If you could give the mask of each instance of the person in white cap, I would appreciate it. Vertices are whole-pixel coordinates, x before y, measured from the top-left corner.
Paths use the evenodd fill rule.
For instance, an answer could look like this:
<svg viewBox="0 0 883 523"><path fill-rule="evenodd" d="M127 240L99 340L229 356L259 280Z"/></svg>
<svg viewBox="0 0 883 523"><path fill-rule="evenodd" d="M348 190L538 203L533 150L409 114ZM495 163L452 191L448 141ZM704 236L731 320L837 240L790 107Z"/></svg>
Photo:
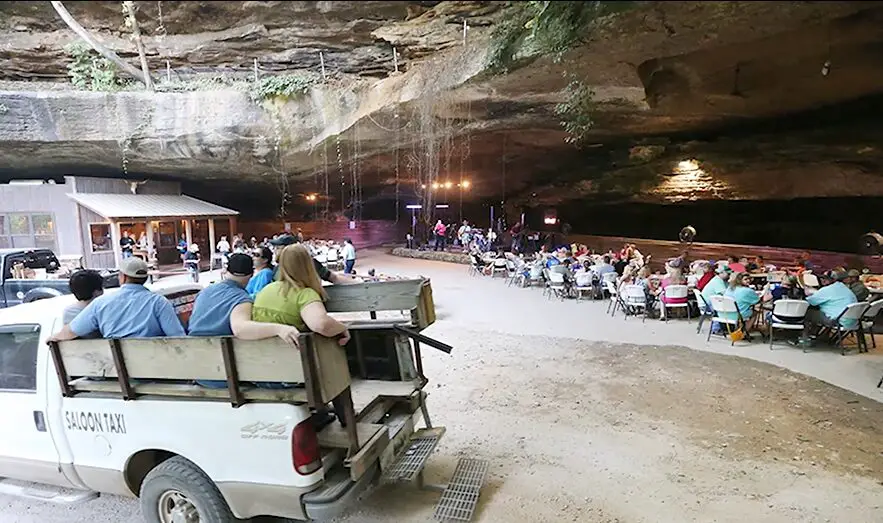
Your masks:
<svg viewBox="0 0 883 523"><path fill-rule="evenodd" d="M199 282L199 263L200 259L199 248L197 244L193 242L189 247L183 258L185 268L190 273L194 283Z"/></svg>
<svg viewBox="0 0 883 523"><path fill-rule="evenodd" d="M96 298L59 332L52 336L49 341L62 341L87 336L96 332L105 338L154 337L170 336L181 337L187 335L177 316L171 303L164 297L154 293L144 287L148 277L148 265L142 258L132 257L122 261L120 269L120 288L118 292L105 294Z"/></svg>

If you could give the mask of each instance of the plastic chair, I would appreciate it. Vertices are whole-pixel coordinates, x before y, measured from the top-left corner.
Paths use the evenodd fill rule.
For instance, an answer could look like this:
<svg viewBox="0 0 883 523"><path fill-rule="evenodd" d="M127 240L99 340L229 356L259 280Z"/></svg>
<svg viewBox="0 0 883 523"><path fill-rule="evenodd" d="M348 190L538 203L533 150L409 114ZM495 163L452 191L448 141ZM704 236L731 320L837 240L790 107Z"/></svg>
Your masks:
<svg viewBox="0 0 883 523"><path fill-rule="evenodd" d="M820 284L817 276L808 272L804 272L802 278L803 286L812 288L817 289L819 288Z"/></svg>
<svg viewBox="0 0 883 523"><path fill-rule="evenodd" d="M711 319L711 325L706 341L710 340L711 333L715 324L724 324L729 335L734 330L738 330L744 323L734 299L726 296L719 295L711 297L711 305L716 314ZM720 316L721 313L728 314L735 314L737 318L733 319ZM731 347L736 342L731 338Z"/></svg>
<svg viewBox="0 0 883 523"><path fill-rule="evenodd" d="M697 334L701 333L701 329L705 319L708 318L712 318L714 315L713 311L709 311L709 305L702 294L699 290L694 288L693 290L694 296L696 300L699 311L699 319L697 329Z"/></svg>
<svg viewBox="0 0 883 523"><path fill-rule="evenodd" d="M583 293L587 292L591 294L594 290L592 275L592 272L585 272L577 273L574 278L575 280L575 286L573 287L577 294L577 301L582 301Z"/></svg>
<svg viewBox="0 0 883 523"><path fill-rule="evenodd" d="M619 294L620 305L623 309L626 318L630 315L637 315L639 312L642 313L642 322L646 321L647 311L647 301L644 287L636 284L629 284L621 287Z"/></svg>
<svg viewBox="0 0 883 523"><path fill-rule="evenodd" d="M331 268L339 267L342 261L339 257L339 253L337 249L329 249L326 255L326 262L330 269Z"/></svg>
<svg viewBox="0 0 883 523"><path fill-rule="evenodd" d="M508 275L507 260L504 258L496 258L493 262L491 277L495 277L499 273L504 275L504 276Z"/></svg>
<svg viewBox="0 0 883 523"><path fill-rule="evenodd" d="M870 334L872 345L876 350L876 344L873 329L875 321L877 316L883 308L883 298L872 303L864 312L860 322L861 330L860 334L863 340L865 352L867 351L866 335Z"/></svg>
<svg viewBox="0 0 883 523"><path fill-rule="evenodd" d="M605 283L605 287L609 294L609 300L607 311L608 314L615 315L616 308L621 305L616 287L614 283L609 281Z"/></svg>
<svg viewBox="0 0 883 523"><path fill-rule="evenodd" d="M841 355L845 355L846 351L843 345L843 341L851 334L855 334L859 344L859 351L861 352L863 343L862 339L859 335L861 327L861 320L865 312L871 306L865 302L859 302L848 305L836 320L834 325L829 327L832 331L835 347L841 348ZM849 327L843 326L842 320L853 320L854 324Z"/></svg>
<svg viewBox="0 0 883 523"><path fill-rule="evenodd" d="M773 350L773 345L774 329L787 330L796 330L803 331L805 327L804 323L804 319L809 306L808 302L801 300L796 300L782 299L775 302L770 318L769 325L770 350ZM793 321L785 321L786 317ZM801 320L798 322L794 320Z"/></svg>
<svg viewBox="0 0 883 523"><path fill-rule="evenodd" d="M549 271L549 292L550 290L549 300L554 295L558 297L563 301L566 295L566 289L565 278L562 273L554 271Z"/></svg>
<svg viewBox="0 0 883 523"><path fill-rule="evenodd" d="M667 320L669 308L682 308L686 309L688 321L691 318L689 304L686 300L688 296L689 290L686 285L669 285L664 290L664 296L666 300L671 299L684 299L684 303L665 303L663 300L663 317L666 322Z"/></svg>

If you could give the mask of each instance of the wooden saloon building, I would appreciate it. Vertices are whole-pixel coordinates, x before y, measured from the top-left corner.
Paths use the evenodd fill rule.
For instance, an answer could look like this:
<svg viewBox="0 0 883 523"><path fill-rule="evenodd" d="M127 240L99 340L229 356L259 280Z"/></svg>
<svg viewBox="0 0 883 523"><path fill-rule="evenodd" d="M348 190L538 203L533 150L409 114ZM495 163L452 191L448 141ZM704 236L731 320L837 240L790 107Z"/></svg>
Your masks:
<svg viewBox="0 0 883 523"><path fill-rule="evenodd" d="M188 244L195 243L199 246L204 265L209 265L213 247L222 234L230 236L236 232L238 212L182 194L179 183L162 181L130 182L123 180L80 177L65 177L65 183L23 182L0 185L0 247L51 248L63 259L79 259L85 268L117 268L121 259L120 239L125 231L137 242L144 235L148 247L146 251L136 248L135 253L159 264L179 264L178 243L183 236Z"/></svg>

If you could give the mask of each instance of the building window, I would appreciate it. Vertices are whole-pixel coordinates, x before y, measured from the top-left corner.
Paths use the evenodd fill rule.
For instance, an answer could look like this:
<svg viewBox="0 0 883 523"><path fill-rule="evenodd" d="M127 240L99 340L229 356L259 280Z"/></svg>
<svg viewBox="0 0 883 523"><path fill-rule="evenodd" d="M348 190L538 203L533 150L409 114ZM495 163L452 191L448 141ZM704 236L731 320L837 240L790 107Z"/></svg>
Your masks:
<svg viewBox="0 0 883 523"><path fill-rule="evenodd" d="M89 225L92 252L95 253L108 252L112 252L113 248L112 245L110 224L98 223L94 223Z"/></svg>
<svg viewBox="0 0 883 523"><path fill-rule="evenodd" d="M31 214L17 213L0 215L0 248L39 248L56 249L56 236L52 214L37 213Z"/></svg>
<svg viewBox="0 0 883 523"><path fill-rule="evenodd" d="M0 389L5 390L32 391L36 390L36 365L40 333L39 325L24 324L26 325L8 325L0 326Z"/></svg>

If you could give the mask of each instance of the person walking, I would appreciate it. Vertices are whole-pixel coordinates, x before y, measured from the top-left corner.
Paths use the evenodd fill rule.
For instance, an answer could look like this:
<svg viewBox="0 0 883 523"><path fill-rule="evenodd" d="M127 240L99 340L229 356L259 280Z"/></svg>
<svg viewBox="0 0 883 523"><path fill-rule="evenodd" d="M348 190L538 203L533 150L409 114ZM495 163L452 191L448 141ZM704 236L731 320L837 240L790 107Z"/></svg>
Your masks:
<svg viewBox="0 0 883 523"><path fill-rule="evenodd" d="M346 238L344 241L343 253L344 263L344 274L354 274L354 267L356 260L356 253L355 248L350 238Z"/></svg>
<svg viewBox="0 0 883 523"><path fill-rule="evenodd" d="M125 259L129 258L133 256L133 248L136 243L134 239L130 237L129 231L125 231L122 233L122 237L119 242L122 254L122 258Z"/></svg>
<svg viewBox="0 0 883 523"><path fill-rule="evenodd" d="M440 250L444 251L446 246L446 239L447 227L440 218L434 227L433 231L435 236L435 241L434 250L436 251Z"/></svg>
<svg viewBox="0 0 883 523"><path fill-rule="evenodd" d="M185 269L189 272L194 283L198 283L200 270L199 268L200 256L198 244L194 243L189 246L189 247L183 259Z"/></svg>

